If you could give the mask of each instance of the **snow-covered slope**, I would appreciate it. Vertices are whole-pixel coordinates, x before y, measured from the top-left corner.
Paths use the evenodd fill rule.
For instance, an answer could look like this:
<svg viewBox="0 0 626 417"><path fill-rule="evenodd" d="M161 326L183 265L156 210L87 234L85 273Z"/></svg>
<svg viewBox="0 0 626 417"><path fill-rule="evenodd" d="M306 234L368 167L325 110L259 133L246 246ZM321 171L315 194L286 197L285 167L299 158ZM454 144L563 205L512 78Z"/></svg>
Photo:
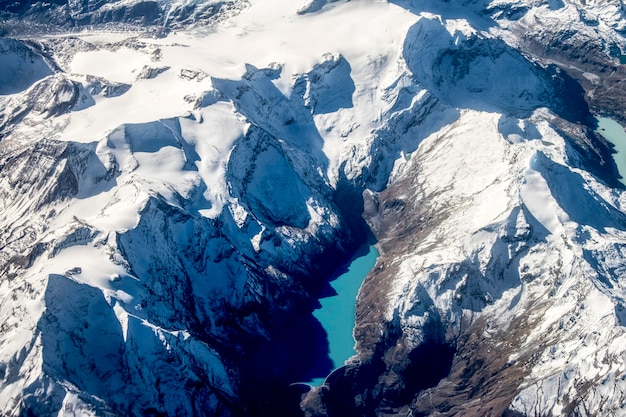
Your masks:
<svg viewBox="0 0 626 417"><path fill-rule="evenodd" d="M594 133L592 111L625 119L619 81L624 23L622 2L532 1L264 1L55 2L42 10L40 2L4 5L6 29L16 36L0 41L0 385L0 414L7 415L420 415L502 415L596 415L605 410L624 414L623 246L626 241L624 198L607 143ZM377 239L382 256L360 291L355 333L359 355L324 386L308 393L300 408L301 392L288 384L330 372L323 331L310 313L328 289L327 280L368 238ZM32 36L31 26L48 19L55 34ZM98 29L59 33L62 28L97 23ZM575 36L551 22L567 22ZM581 61L578 48L586 50L591 58Z"/></svg>

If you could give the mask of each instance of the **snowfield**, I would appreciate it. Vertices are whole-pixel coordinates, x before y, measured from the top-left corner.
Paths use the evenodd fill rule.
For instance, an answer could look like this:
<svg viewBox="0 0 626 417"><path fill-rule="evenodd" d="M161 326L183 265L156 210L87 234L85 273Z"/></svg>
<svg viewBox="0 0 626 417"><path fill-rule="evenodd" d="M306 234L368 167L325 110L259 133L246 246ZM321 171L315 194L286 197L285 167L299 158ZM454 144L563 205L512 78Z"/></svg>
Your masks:
<svg viewBox="0 0 626 417"><path fill-rule="evenodd" d="M622 1L476 1L288 0L125 2L69 2L69 8L42 12L34 2L30 19L54 17L52 33L0 39L0 335L0 415L70 416L181 415L215 416L338 415L625 415L625 306L626 200L610 146L595 123L595 114L626 120L619 81L626 23ZM376 240L381 256L358 294L355 335L357 355L322 386L301 395L291 382L327 375L324 331L310 313L330 290L327 281L367 239ZM68 33L59 22L65 12L86 25L101 19L96 29L85 26Z"/></svg>

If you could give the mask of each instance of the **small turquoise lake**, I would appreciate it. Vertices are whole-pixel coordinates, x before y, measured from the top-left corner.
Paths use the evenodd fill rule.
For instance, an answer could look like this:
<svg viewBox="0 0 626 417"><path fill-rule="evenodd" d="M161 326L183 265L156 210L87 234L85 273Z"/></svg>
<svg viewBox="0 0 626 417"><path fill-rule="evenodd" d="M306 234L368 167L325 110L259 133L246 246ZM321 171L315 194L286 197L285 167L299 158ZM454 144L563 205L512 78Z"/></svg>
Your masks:
<svg viewBox="0 0 626 417"><path fill-rule="evenodd" d="M613 144L616 152L613 157L618 169L619 173L621 176L620 182L626 185L626 133L621 125L617 122L609 118L601 117L597 117L598 125L596 132L603 136L607 140Z"/></svg>
<svg viewBox="0 0 626 417"><path fill-rule="evenodd" d="M320 299L321 308L313 312L314 317L320 322L328 335L329 349L329 355L335 368L343 366L346 360L356 353L354 349L353 329L355 324L355 310L357 294L364 279L374 266L379 255L375 247L370 246L368 252L354 259L349 266L348 270L330 283L337 295ZM311 381L311 385L319 385L324 382L324 378L317 378Z"/></svg>

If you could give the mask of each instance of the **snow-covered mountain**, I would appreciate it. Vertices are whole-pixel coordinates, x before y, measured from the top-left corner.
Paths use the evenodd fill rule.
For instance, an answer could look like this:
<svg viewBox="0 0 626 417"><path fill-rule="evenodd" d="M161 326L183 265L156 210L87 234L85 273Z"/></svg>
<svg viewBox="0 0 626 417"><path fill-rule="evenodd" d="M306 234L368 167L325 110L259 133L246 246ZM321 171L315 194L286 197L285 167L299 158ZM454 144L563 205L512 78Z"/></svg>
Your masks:
<svg viewBox="0 0 626 417"><path fill-rule="evenodd" d="M162 27L175 28L187 28L191 26L204 26L228 19L249 6L249 0L78 0L22 1L2 0L0 4L0 30L9 33L48 33L52 31L70 31L87 27L92 28L96 27L117 30L121 29L130 30L135 26L152 27L153 35L162 33Z"/></svg>
<svg viewBox="0 0 626 417"><path fill-rule="evenodd" d="M626 415L626 304L626 199L609 144L596 130L595 114L626 122L624 99L626 7L621 1L538 0L166 1L59 1L0 3L0 137L0 415L335 416L381 415L572 416ZM331 290L327 281L367 242L375 242L382 255L360 290L354 334L358 354L320 386L305 393L294 383L331 372L324 331L310 313Z"/></svg>

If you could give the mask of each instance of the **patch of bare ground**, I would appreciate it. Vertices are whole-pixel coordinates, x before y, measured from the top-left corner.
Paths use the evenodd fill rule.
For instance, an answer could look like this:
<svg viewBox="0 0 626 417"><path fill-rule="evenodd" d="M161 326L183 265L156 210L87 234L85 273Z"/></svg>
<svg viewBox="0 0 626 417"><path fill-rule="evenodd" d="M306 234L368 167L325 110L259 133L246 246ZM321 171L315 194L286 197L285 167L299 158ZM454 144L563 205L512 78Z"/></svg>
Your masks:
<svg viewBox="0 0 626 417"><path fill-rule="evenodd" d="M545 347L546 342L542 342L529 349L524 349L528 335L539 325L542 315L537 314L514 317L507 328L500 329L488 335L484 318L479 318L468 326L460 335L456 341L456 351L449 375L435 387L420 392L410 406L414 416L427 415L481 417L506 415L506 411L514 397L520 392L523 381L528 375L533 363ZM545 306L540 304L533 308L540 310Z"/></svg>
<svg viewBox="0 0 626 417"><path fill-rule="evenodd" d="M626 65L621 64L618 57L612 58L607 55L601 41L579 41L577 37L567 36L558 32L548 32L539 37L532 33L521 34L522 45L525 51L544 61L558 66L579 83L585 91L585 98L592 112L600 112L625 124L626 120L624 109L626 94Z"/></svg>
<svg viewBox="0 0 626 417"><path fill-rule="evenodd" d="M382 341L388 319L385 315L389 305L388 294L398 272L398 267L405 254L417 252L424 238L444 221L450 214L447 210L433 211L427 201L437 201L439 195L446 190L441 190L431 194L426 198L421 198L423 192L419 182L419 168L415 175L405 177L380 193L367 195L363 215L377 238L380 255L376 265L365 279L360 289L356 307L356 325L354 331L358 354L361 359L366 359L373 353L372 348ZM416 190L408 196L402 190Z"/></svg>

